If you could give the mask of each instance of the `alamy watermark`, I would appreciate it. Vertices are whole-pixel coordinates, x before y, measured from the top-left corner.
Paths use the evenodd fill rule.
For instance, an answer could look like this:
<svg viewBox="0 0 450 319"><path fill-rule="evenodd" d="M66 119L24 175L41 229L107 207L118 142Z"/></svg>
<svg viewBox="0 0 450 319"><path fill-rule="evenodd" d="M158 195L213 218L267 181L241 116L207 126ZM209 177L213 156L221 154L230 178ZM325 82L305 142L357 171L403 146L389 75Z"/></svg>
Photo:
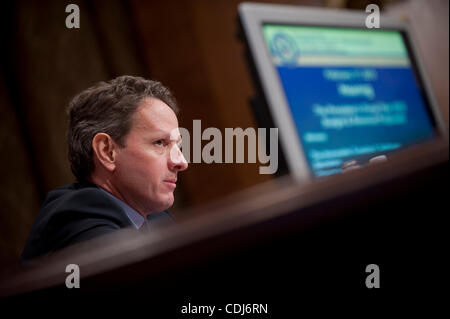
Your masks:
<svg viewBox="0 0 450 319"><path fill-rule="evenodd" d="M65 23L66 27L70 29L75 28L80 28L80 10L78 5L74 4L70 4L66 6L65 11L65 12L70 14L66 17Z"/></svg>
<svg viewBox="0 0 450 319"><path fill-rule="evenodd" d="M259 170L259 174L274 174L278 168L278 128L261 128L255 129L250 127L245 129L239 128L225 128L224 135L218 128L210 127L202 130L201 124L201 120L193 120L193 126L192 135L186 128L178 128L173 130L170 135L170 140L174 141L181 140L170 148L170 156L172 161L177 162L185 160L189 163L244 163L247 156L247 163L260 163ZM202 147L202 141L208 141L208 143ZM269 143L269 151L267 154L267 146Z"/></svg>
<svg viewBox="0 0 450 319"><path fill-rule="evenodd" d="M365 281L366 287L370 289L375 288L380 288L380 270L378 265L374 264L369 264L368 266L367 264L365 271L370 274L367 276Z"/></svg>
<svg viewBox="0 0 450 319"><path fill-rule="evenodd" d="M66 267L65 271L66 273L70 273L66 278L65 283L67 288L71 289L74 288L80 288L80 269L78 265L76 264L68 264Z"/></svg>
<svg viewBox="0 0 450 319"><path fill-rule="evenodd" d="M366 27L370 29L375 28L380 28L380 10L377 4L370 4L365 8L366 13L370 13L366 18L365 23Z"/></svg>

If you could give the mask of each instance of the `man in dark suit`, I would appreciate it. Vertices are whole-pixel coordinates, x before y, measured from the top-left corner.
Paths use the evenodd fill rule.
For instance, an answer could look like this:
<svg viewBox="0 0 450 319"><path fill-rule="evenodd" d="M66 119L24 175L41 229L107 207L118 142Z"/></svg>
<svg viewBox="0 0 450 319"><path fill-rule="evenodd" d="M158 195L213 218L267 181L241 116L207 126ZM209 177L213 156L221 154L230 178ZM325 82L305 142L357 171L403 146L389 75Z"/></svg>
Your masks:
<svg viewBox="0 0 450 319"><path fill-rule="evenodd" d="M150 229L152 224L169 222L173 219L166 210L174 203L173 192L176 186L178 172L185 170L188 165L180 150L181 137L178 129L177 110L176 102L169 90L158 82L130 76L122 76L107 82L101 82L77 95L71 102L69 108L69 128L67 133L68 151L71 168L78 182L61 187L49 192L38 215L21 257L23 263L67 246L127 227L133 227L137 229Z"/></svg>

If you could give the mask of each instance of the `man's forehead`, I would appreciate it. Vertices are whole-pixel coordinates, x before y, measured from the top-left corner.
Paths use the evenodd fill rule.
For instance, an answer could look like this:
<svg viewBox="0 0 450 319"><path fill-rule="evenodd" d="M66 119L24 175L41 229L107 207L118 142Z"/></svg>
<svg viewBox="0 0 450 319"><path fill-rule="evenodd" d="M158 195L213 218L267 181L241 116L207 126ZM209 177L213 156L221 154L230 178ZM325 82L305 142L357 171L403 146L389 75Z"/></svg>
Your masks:
<svg viewBox="0 0 450 319"><path fill-rule="evenodd" d="M171 131L178 128L178 121L176 116L174 112L168 105L161 101L156 99L151 98L147 98L142 101L140 105L137 109L133 121L134 126L138 129L143 129L147 131L151 131L160 134L169 134L170 136Z"/></svg>

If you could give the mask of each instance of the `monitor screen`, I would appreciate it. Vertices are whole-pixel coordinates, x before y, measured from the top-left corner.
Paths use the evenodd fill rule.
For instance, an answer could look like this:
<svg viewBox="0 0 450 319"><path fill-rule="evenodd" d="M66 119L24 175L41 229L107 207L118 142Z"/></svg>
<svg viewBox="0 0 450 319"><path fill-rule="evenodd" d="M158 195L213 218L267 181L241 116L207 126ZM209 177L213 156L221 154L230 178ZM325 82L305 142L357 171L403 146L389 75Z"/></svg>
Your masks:
<svg viewBox="0 0 450 319"><path fill-rule="evenodd" d="M304 155L312 176L319 177L341 172L343 163L355 159L365 163L370 158L381 154L385 154L412 144L435 137L435 125L426 96L405 36L401 30L373 30L358 28L276 24L261 24L263 37L272 63L278 75L289 111L295 125L295 130L302 145Z"/></svg>

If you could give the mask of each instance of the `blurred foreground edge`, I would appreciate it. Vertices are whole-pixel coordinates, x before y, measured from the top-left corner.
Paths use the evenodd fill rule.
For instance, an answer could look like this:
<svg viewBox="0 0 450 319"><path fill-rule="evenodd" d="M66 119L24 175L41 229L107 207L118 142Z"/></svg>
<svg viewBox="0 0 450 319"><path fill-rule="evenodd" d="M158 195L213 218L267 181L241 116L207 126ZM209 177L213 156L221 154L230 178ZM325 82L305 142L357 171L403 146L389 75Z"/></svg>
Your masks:
<svg viewBox="0 0 450 319"><path fill-rule="evenodd" d="M276 298L287 300L294 297L283 290L286 285L299 289L335 291L367 291L364 282L366 265L376 262L382 273L382 289L414 293L415 289L423 289L435 282L431 278L440 254L440 221L447 210L446 189L448 185L448 141L438 141L413 147L390 157L388 161L344 174L336 175L303 185L297 184L287 176L202 207L195 208L197 217L147 235L127 229L70 247L49 257L39 260L36 266L22 269L12 267L5 270L0 282L0 296L35 297L69 293L64 283L68 275L65 271L68 264L76 264L80 267L81 286L77 293L120 292L150 296L171 296L173 302L188 302L186 295L202 298L225 298L231 294L235 298L250 296L258 303ZM222 302L232 302L230 298Z"/></svg>

